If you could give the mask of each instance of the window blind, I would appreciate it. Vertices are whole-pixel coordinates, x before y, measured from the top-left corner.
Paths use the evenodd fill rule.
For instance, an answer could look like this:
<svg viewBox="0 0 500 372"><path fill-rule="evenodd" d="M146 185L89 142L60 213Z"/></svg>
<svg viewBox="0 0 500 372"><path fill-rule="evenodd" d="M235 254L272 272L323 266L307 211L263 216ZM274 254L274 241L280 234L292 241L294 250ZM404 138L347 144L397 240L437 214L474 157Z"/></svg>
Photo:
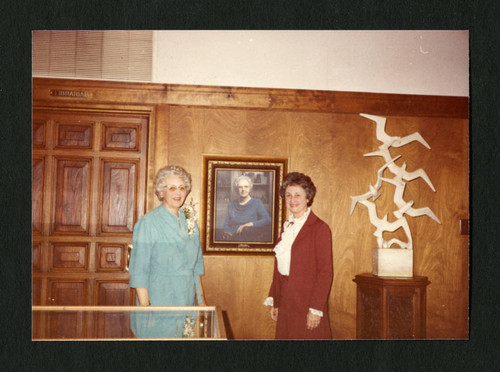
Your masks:
<svg viewBox="0 0 500 372"><path fill-rule="evenodd" d="M32 77L79 78L113 80L136 81L152 81L152 55L153 31L32 31Z"/></svg>

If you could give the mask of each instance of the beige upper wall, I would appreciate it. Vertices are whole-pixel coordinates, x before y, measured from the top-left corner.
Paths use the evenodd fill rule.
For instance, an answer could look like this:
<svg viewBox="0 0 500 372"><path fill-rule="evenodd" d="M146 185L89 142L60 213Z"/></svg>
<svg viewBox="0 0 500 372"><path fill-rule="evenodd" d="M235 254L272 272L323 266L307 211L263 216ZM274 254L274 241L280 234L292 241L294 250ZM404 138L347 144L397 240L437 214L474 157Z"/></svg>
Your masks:
<svg viewBox="0 0 500 372"><path fill-rule="evenodd" d="M297 89L302 89L432 95L469 96L469 31L155 31L153 81L159 83Z"/></svg>

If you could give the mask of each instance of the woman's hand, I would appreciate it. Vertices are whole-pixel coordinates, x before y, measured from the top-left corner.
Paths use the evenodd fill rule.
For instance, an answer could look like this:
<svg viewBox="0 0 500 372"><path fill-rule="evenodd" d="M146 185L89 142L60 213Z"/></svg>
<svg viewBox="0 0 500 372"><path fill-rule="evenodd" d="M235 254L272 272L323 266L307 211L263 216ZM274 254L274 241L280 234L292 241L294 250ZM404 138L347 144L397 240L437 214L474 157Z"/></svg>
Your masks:
<svg viewBox="0 0 500 372"><path fill-rule="evenodd" d="M321 320L321 317L318 315L313 314L310 310L307 315L307 329L310 330L314 329L314 328L318 327L319 324Z"/></svg>
<svg viewBox="0 0 500 372"><path fill-rule="evenodd" d="M255 226L253 224L253 222L249 222L239 226L236 232L236 234L241 234L244 228L249 227Z"/></svg>
<svg viewBox="0 0 500 372"><path fill-rule="evenodd" d="M278 319L278 312L279 308L271 307L270 313L271 315L271 317L273 321L277 321Z"/></svg>

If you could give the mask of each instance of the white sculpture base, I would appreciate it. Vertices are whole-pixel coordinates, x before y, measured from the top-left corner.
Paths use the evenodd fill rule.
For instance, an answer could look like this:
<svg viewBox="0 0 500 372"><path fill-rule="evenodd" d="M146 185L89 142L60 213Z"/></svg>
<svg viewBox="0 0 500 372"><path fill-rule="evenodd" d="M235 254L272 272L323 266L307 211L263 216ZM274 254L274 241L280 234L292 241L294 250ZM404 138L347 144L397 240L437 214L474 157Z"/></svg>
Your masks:
<svg viewBox="0 0 500 372"><path fill-rule="evenodd" d="M413 277L413 250L394 248L381 249L375 248L373 250L373 275L379 276L398 277Z"/></svg>

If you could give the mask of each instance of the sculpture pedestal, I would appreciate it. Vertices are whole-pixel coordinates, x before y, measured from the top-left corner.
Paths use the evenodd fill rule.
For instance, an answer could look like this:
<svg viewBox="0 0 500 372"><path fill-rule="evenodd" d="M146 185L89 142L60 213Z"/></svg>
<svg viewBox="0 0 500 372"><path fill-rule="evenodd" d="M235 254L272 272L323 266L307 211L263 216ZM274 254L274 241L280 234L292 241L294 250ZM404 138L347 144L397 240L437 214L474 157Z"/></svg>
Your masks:
<svg viewBox="0 0 500 372"><path fill-rule="evenodd" d="M356 338L361 339L423 339L426 335L426 286L430 283L427 277L417 276L410 278L382 278L369 274L359 274L353 280L357 285Z"/></svg>
<svg viewBox="0 0 500 372"><path fill-rule="evenodd" d="M374 248L373 251L373 274L377 276L390 277L413 277L413 250L389 248L382 249Z"/></svg>

